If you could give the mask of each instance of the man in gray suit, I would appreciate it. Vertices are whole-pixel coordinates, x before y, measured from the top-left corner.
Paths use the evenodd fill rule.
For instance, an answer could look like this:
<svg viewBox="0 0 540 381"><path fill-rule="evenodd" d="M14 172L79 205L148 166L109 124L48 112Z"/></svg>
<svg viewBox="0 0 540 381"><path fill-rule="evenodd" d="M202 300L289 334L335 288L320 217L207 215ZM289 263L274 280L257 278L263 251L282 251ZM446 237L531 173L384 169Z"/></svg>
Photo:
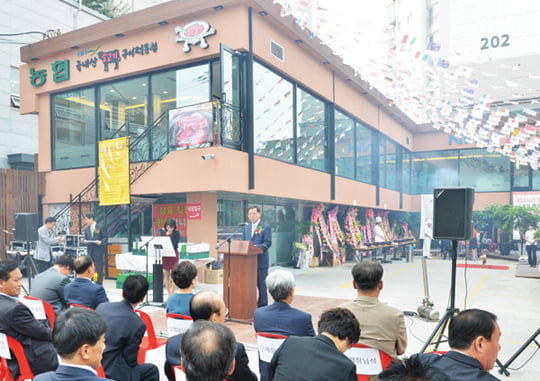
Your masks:
<svg viewBox="0 0 540 381"><path fill-rule="evenodd" d="M73 271L74 266L72 257L68 255L63 255L58 257L53 267L37 275L32 282L32 287L30 291L30 296L41 299L49 303L53 308L57 315L69 306L65 300L64 295L64 286L70 282L68 275Z"/></svg>
<svg viewBox="0 0 540 381"><path fill-rule="evenodd" d="M34 257L38 273L40 273L46 270L52 266L52 259L51 246L59 244L63 242L63 235L54 236L53 229L56 224L56 219L53 217L49 217L45 219L44 224L38 230L38 238Z"/></svg>
<svg viewBox="0 0 540 381"><path fill-rule="evenodd" d="M407 333L403 312L380 302L378 298L383 286L382 275L383 277L383 267L378 261L368 260L355 264L352 270L353 280L353 285L357 292L357 296L355 300L340 306L350 310L356 316L361 328L361 334L358 342L382 351L391 356L394 360L398 360L398 356L405 352L407 344Z"/></svg>

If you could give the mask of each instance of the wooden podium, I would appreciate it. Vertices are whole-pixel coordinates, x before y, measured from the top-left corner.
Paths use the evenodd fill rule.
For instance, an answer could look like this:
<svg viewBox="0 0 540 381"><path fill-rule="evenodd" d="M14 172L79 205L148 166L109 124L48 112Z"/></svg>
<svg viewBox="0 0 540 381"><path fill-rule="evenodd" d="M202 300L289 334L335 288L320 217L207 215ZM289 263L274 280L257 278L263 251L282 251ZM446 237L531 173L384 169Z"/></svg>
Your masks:
<svg viewBox="0 0 540 381"><path fill-rule="evenodd" d="M223 253L224 257L223 296L226 305L229 309L229 318L234 319L248 321L253 321L253 315L256 308L257 296L257 255L264 252L263 250L253 245L252 241L232 240L230 242L226 242L219 248L218 253Z"/></svg>

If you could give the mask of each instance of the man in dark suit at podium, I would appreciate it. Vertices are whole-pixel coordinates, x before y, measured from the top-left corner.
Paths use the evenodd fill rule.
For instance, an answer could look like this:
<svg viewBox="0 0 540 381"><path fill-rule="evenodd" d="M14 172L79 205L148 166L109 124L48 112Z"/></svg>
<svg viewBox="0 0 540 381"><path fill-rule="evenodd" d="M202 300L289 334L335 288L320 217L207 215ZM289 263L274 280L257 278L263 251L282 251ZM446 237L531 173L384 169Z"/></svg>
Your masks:
<svg viewBox="0 0 540 381"><path fill-rule="evenodd" d="M87 253L93 260L95 264L98 278L96 283L101 285L103 282L103 262L106 255L106 236L102 225L96 223L94 214L90 213L87 213L84 218L85 222L88 226L84 231L84 236L83 243L87 245Z"/></svg>
<svg viewBox="0 0 540 381"><path fill-rule="evenodd" d="M269 263L268 250L272 243L272 232L270 226L267 224L262 222L260 218L261 216L260 208L256 206L251 206L248 210L248 218L251 222L244 227L242 239L252 241L255 246L263 250L263 253L259 254L257 260L258 266L257 278L258 296L257 307L262 307L268 304L267 288L265 282L268 272Z"/></svg>

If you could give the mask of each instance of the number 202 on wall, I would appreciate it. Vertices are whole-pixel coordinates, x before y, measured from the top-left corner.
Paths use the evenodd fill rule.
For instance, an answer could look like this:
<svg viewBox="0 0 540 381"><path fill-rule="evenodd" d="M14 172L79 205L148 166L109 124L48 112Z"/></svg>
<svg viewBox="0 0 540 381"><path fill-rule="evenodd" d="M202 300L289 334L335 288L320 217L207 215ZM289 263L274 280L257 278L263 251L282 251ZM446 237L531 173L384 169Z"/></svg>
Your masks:
<svg viewBox="0 0 540 381"><path fill-rule="evenodd" d="M507 34L503 34L499 36L495 35L494 36L481 38L480 40L482 44L480 48L482 50L486 50L491 48L493 49L501 47L505 47L510 46L510 36Z"/></svg>

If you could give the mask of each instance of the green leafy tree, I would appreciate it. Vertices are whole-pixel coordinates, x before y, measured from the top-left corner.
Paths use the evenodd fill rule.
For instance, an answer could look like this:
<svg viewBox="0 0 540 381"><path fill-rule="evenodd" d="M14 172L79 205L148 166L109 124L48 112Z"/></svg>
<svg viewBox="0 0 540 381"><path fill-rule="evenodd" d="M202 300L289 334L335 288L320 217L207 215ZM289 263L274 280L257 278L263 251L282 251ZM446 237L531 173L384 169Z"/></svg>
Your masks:
<svg viewBox="0 0 540 381"><path fill-rule="evenodd" d="M82 0L82 4L85 6L103 14L104 15L113 18L126 14L130 11L130 6L122 1L106 0Z"/></svg>
<svg viewBox="0 0 540 381"><path fill-rule="evenodd" d="M508 244L512 242L513 229L518 229L521 239L521 252L523 252L524 238L525 231L529 225L536 226L536 222L540 220L540 216L537 208L532 207L528 207L508 205L491 204L484 209L484 211L479 212L475 212L474 217L477 226L483 226L492 225L494 229L499 229L500 235L500 244Z"/></svg>

